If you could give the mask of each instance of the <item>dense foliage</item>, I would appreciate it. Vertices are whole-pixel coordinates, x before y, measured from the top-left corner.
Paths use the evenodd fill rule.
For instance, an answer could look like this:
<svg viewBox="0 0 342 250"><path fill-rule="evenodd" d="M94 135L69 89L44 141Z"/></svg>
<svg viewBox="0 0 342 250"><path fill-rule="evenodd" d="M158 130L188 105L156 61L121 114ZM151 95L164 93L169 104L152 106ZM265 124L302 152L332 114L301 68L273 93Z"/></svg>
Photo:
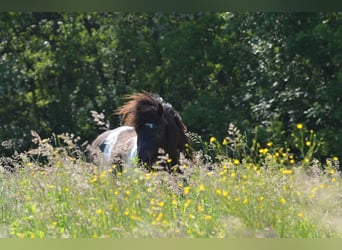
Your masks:
<svg viewBox="0 0 342 250"><path fill-rule="evenodd" d="M43 137L49 137L53 133L73 132L84 140L92 140L99 132L91 117L91 110L104 113L110 121L112 127L119 125L119 118L110 115L122 102L122 95L143 89L158 93L179 110L188 129L208 138L212 135L223 138L231 121L248 135L258 126L258 140L265 143L270 139L274 143L281 143L289 140L291 129L301 122L321 135L325 142L320 154L326 156L338 155L341 151L342 127L341 83L342 79L342 13L128 13L16 13L2 12L0 16L0 141L7 141L1 148L1 154L12 153L13 148L23 151L32 145L30 130L36 131Z"/></svg>

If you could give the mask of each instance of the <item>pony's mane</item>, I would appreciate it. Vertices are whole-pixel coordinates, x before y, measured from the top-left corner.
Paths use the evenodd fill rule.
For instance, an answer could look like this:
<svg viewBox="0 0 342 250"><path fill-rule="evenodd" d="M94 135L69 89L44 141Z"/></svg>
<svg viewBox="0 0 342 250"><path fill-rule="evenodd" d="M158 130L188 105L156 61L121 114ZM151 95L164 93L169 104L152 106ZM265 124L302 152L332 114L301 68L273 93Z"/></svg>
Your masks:
<svg viewBox="0 0 342 250"><path fill-rule="evenodd" d="M159 120L163 123L170 123L171 121L175 121L178 128L184 132L186 131L186 128L182 121L180 116L177 111L174 110L171 104L164 101L159 95L153 94L144 91L140 93L135 93L131 95L125 96L128 100L123 106L116 110L115 114L122 116L123 125L131 126L136 128L144 124L144 123Z"/></svg>

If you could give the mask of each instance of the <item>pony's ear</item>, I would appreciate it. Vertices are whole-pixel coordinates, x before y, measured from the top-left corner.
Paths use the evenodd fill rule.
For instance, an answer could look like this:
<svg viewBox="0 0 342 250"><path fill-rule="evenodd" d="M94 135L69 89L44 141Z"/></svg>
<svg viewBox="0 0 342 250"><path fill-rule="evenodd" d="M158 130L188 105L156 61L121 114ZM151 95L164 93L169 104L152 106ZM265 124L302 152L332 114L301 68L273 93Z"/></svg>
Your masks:
<svg viewBox="0 0 342 250"><path fill-rule="evenodd" d="M158 115L161 116L163 112L163 108L161 104L159 102L156 109Z"/></svg>

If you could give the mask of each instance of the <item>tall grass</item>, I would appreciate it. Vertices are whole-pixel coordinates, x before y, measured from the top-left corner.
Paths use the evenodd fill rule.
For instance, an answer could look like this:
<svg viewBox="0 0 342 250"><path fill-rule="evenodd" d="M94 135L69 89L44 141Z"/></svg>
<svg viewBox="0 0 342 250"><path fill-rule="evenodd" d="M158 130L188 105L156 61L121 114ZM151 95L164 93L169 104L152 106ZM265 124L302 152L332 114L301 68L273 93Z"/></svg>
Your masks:
<svg viewBox="0 0 342 250"><path fill-rule="evenodd" d="M21 167L13 173L3 170L0 175L0 237L38 238L53 237L90 237L94 238L121 237L227 237L235 238L248 237L286 237L295 238L342 237L342 181L338 171L339 163L336 157L329 160L323 165L312 157L317 144L312 141L307 143L309 137L303 135L302 150L302 157L297 158L291 155L287 148L277 147L270 142L263 146L255 142L249 146L236 128L231 126L227 137L220 143L213 137L207 142L200 142L203 149L196 153L192 161L182 159L180 165L184 172L182 175L170 174L163 172L148 172L140 168L125 168L123 172L113 177L112 168L107 166L96 166L85 161L75 143L75 138L65 135L43 140L34 134L38 147L32 152L44 157L45 164L33 159L29 153L19 155ZM59 146L58 141L63 142L65 146ZM210 160L209 154L217 160Z"/></svg>

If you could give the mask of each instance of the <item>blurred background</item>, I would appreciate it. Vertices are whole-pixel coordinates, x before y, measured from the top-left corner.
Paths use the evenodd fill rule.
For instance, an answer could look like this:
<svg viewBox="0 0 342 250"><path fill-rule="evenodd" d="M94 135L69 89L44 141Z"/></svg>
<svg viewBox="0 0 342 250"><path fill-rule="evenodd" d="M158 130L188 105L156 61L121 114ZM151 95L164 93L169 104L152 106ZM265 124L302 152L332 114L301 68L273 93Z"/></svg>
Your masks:
<svg viewBox="0 0 342 250"><path fill-rule="evenodd" d="M103 113L110 122L111 129L120 125L120 118L113 115L113 111L123 104L125 94L143 90L157 93L179 111L189 131L199 134L206 140L213 136L221 140L226 136L229 123L233 123L250 138L256 138L262 143L282 144L290 139L291 132L298 123L315 132L322 143L319 154L323 156L341 155L342 147L342 87L342 13L310 13L204 12L183 13L179 12L148 13L96 12L77 13L41 12L1 12L0 17L0 118L0 155L11 155L14 150L23 151L31 147L31 130L37 131L42 138L66 132L80 136L83 141L92 141L101 131L93 120L91 111ZM256 126L259 132L255 136Z"/></svg>

